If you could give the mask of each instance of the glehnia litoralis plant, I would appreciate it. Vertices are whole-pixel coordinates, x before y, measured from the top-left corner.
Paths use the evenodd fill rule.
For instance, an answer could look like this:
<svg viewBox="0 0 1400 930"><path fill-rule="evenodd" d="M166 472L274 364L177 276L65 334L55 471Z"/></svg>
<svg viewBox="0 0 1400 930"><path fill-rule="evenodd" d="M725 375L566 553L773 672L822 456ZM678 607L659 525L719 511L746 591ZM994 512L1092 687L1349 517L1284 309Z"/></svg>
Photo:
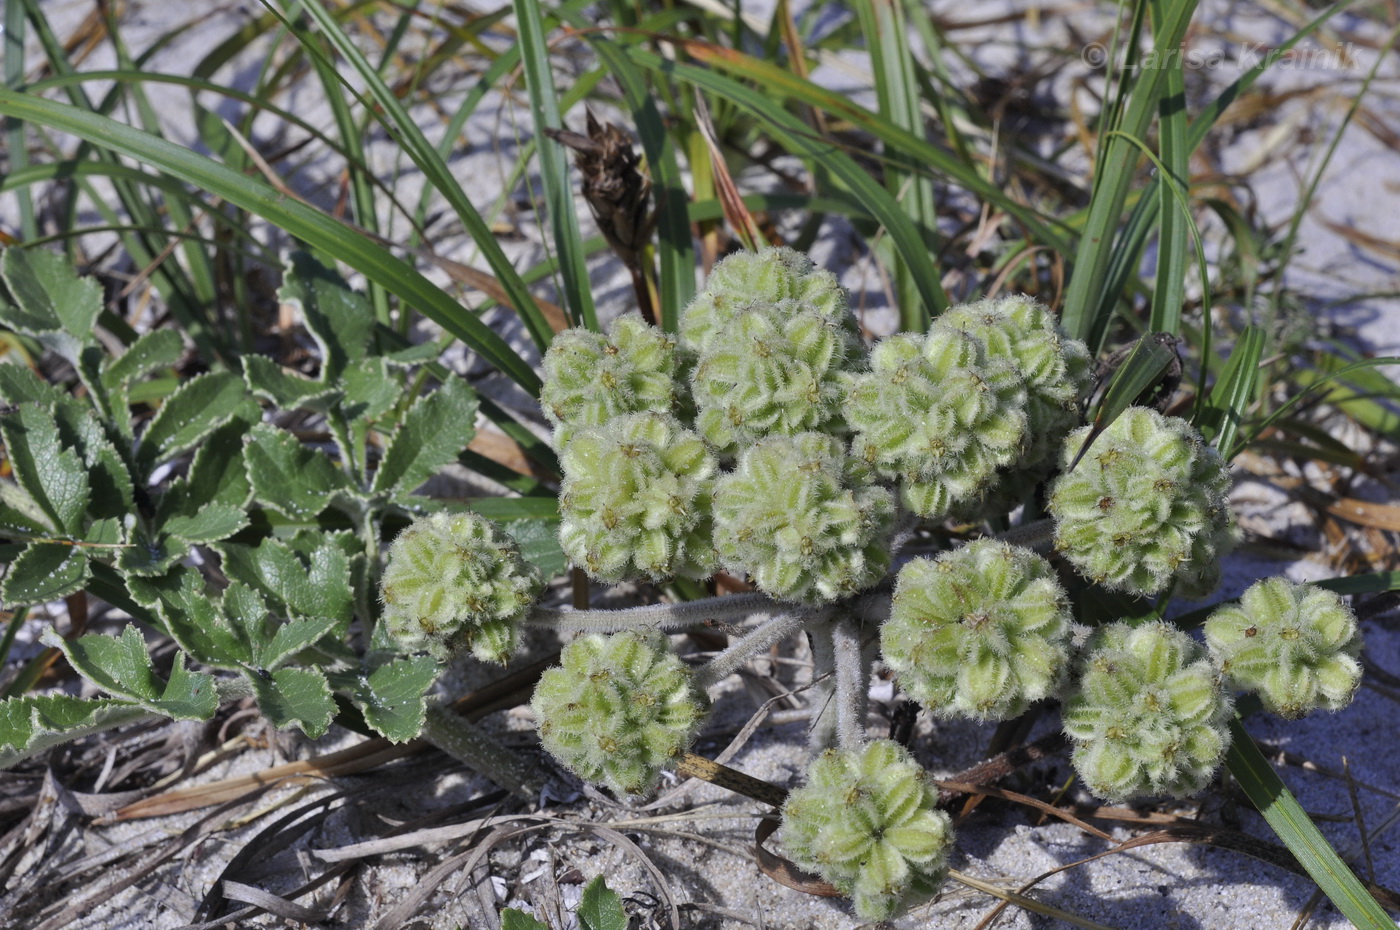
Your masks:
<svg viewBox="0 0 1400 930"><path fill-rule="evenodd" d="M682 317L671 391L649 382L603 422L564 439L563 542L578 566L600 581L656 581L661 573L697 575L692 563L702 552L755 585L758 595L627 611L535 611L530 620L588 632L540 683L533 703L545 747L582 777L615 788L646 787L687 748L705 704L701 693L749 658L798 629L809 636L824 712L812 729L820 753L783 808L783 845L793 860L851 897L862 919L885 919L933 895L945 875L952 830L923 769L897 743L866 739L863 723L872 638L902 690L938 716L1007 721L1047 698L1062 698L1075 765L1089 789L1108 799L1196 793L1213 778L1229 744L1230 688L1312 694L1310 706L1336 708L1355 687L1355 624L1338 599L1247 596L1242 620L1222 611L1208 628L1208 648L1165 622L1108 624L1096 632L1081 625L1048 549L1083 576L1075 583L1150 595L1171 587L1197 597L1208 592L1235 537L1225 462L1185 420L1130 407L1085 449L1082 406L1090 387L1090 354L1029 297L988 300L953 308L924 332L893 335L866 353L835 281L789 249L766 249L722 261ZM903 564L890 591L897 546L924 520L974 516L999 520L1042 492L1053 517ZM738 621L749 614L759 622L685 681L663 661L657 631L682 628L694 618ZM666 338L656 331L633 360L620 350L606 360L606 371L656 371L649 349ZM578 333L546 356L545 371L563 370L574 341L602 339ZM1281 624L1265 646L1238 646L1238 627L1268 629ZM652 435L669 437L681 466L662 466L667 451L637 431L644 421ZM587 507L576 505L573 487L589 487ZM1289 713L1293 706L1264 696L1266 706ZM1263 678L1283 654L1286 670Z"/></svg>
<svg viewBox="0 0 1400 930"><path fill-rule="evenodd" d="M864 734L872 643L902 690L937 716L1008 721L1040 701L1061 698L1075 765L1089 789L1106 798L1195 793L1210 781L1228 747L1233 691L1257 691L1264 706L1285 716L1344 706L1357 686L1356 621L1335 595L1271 579L1210 618L1204 645L1162 620L1082 626L1066 587L1205 594L1234 538L1225 462L1185 420L1130 407L1096 435L1081 426L1089 354L1029 298L1016 297L955 307L924 332L895 335L866 350L835 279L792 250L769 249L726 258L682 318L678 339L627 316L602 335L569 330L546 353L542 402L561 453L560 547L599 582L656 582L725 570L752 580L756 594L605 612L534 607L542 576L504 529L470 513L444 512L412 491L467 442L476 398L455 378L405 405L394 375L416 359L382 345L364 303L301 258L287 284L325 354L314 380L250 356L240 377L207 374L181 387L143 427L131 415L130 391L180 351L159 333L108 359L90 339L91 324L24 303L28 281L60 270L5 254L6 322L68 357L87 391L79 402L13 366L0 366L0 431L16 473L0 515L26 547L13 561L0 592L9 603L39 603L87 586L168 633L182 648L167 681L155 676L140 635L53 640L108 698L25 698L0 704L0 737L12 759L74 734L147 714L207 718L221 699L251 693L275 723L321 734L344 702L393 740L419 735L483 762L508 756L426 706L425 692L454 651L505 662L527 623L583 633L541 679L532 702L543 745L577 775L621 793L645 792L684 757L708 709L707 691L753 656L798 631L809 637L816 681L815 762L784 808L783 842L791 858L851 897L862 919L882 920L936 893L953 837L928 777L903 747ZM1015 506L1044 501L1052 516L899 565L897 549L926 522L975 516L1001 528ZM674 656L664 635L703 621L730 622L738 631L728 648L694 670ZM338 455L303 446L281 427L279 410L324 416ZM213 587L185 557L197 548L217 556L227 583ZM386 433L383 458L369 456L368 429ZM300 529L269 533L269 515Z"/></svg>

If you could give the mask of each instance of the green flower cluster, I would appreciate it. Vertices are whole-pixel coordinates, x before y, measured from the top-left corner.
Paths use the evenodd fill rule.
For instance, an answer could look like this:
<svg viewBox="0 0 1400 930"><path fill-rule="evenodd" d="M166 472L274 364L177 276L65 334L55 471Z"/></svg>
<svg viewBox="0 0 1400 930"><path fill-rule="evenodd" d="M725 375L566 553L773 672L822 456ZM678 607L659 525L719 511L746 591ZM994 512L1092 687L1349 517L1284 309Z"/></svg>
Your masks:
<svg viewBox="0 0 1400 930"><path fill-rule="evenodd" d="M541 411L555 428L555 443L560 449L567 445L576 429L601 425L623 414L643 412L673 413L684 401L676 389L678 362L675 340L644 321L638 313L621 316L612 323L607 336L581 329L570 329L556 335L542 362L544 378L540 396Z"/></svg>
<svg viewBox="0 0 1400 930"><path fill-rule="evenodd" d="M524 561L514 540L493 522L472 513L436 513L416 520L396 537L390 547L380 589L384 608L381 622L392 639L408 650L424 650L441 659L464 645L483 661L505 662L518 643L517 622L538 596L544 584L536 568Z"/></svg>
<svg viewBox="0 0 1400 930"><path fill-rule="evenodd" d="M640 576L656 582L677 575L705 578L715 570L710 512L715 460L701 439L669 416L641 413L619 417L602 426L580 430L563 450L561 461L566 477L559 500L561 519L559 537L564 553L593 577L612 582Z"/></svg>
<svg viewBox="0 0 1400 930"><path fill-rule="evenodd" d="M804 433L794 436L771 435L743 452L734 471L720 477L715 492L715 542L722 564L735 571L748 571L761 589L780 598L809 603L833 600L862 590L883 578L890 564L889 538L894 512L892 494L872 482L868 471L846 454L840 440L818 433Z"/></svg>
<svg viewBox="0 0 1400 930"><path fill-rule="evenodd" d="M1068 664L1073 621L1068 600L1048 561L1029 550L983 538L933 559L919 558L908 563L898 572L891 615L881 628L881 649L886 664L895 672L902 689L935 714L985 720L1005 720L1020 715L1030 703L1050 696L1058 687Z"/></svg>
<svg viewBox="0 0 1400 930"><path fill-rule="evenodd" d="M1188 422L1141 407L1130 407L1105 429L1074 468L1069 469L1091 431L1088 426L1069 435L1061 455L1065 470L1052 486L1049 509L1056 521L1055 545L1081 573L1105 587L1143 595L1159 594L1175 579L1182 594L1194 597L1205 596L1219 581L1219 559L1234 546L1235 524L1225 499L1229 486L1229 469L1223 460Z"/></svg>
<svg viewBox="0 0 1400 930"><path fill-rule="evenodd" d="M953 840L949 816L936 807L938 793L925 772L900 745L888 740L875 740L856 750L826 750L809 769L807 783L789 794L782 813L783 847L798 866L816 873L854 901L857 914L865 920L881 921L932 897L939 890L947 872L946 857Z"/></svg>
<svg viewBox="0 0 1400 930"><path fill-rule="evenodd" d="M708 701L692 684L690 671L670 650L664 634L622 633L610 636L588 635L564 648L559 666L544 671L531 703L542 745L580 778L607 786L617 793L641 794L653 787L662 769L689 747L703 719Z"/></svg>
<svg viewBox="0 0 1400 930"><path fill-rule="evenodd" d="M1279 576L1258 582L1245 591L1238 605L1223 607L1211 614L1204 627L1206 643L1229 683L1238 688L1257 692L1265 708L1286 718L1298 718L1316 709L1337 710L1349 705L1362 677L1359 657L1361 642L1355 616L1337 594L1314 586L1293 583Z"/></svg>
<svg viewBox="0 0 1400 930"><path fill-rule="evenodd" d="M1214 662L1190 636L1163 621L1134 626L1119 621L1097 631L1079 670L1078 680L1062 711L1064 730L1074 743L1072 761L1081 778L1096 795L1114 802L1137 796L1166 794L1181 797L1200 792L1220 766L1229 743L1228 721L1232 706Z"/></svg>
<svg viewBox="0 0 1400 930"><path fill-rule="evenodd" d="M857 377L846 416L855 434L853 453L887 479L901 479L902 500L909 509L925 517L941 518L955 506L974 502L981 496L997 469L1018 461L1027 438L1026 393L1024 382L1008 358L989 355L981 341L953 327L935 321L927 336L901 334L882 341L872 352L870 370Z"/></svg>

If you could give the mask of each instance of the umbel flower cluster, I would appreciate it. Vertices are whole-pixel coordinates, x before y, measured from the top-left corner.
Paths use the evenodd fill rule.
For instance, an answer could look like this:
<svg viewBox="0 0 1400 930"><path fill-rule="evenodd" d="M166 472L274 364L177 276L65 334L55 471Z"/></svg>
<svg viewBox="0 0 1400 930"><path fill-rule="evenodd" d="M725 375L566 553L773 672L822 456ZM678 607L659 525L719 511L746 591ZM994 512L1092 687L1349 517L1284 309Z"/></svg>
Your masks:
<svg viewBox="0 0 1400 930"><path fill-rule="evenodd" d="M589 632L563 650L561 666L544 673L532 704L543 745L576 775L621 793L643 793L690 747L709 705L704 689L795 630L809 635L817 680L829 682L813 732L821 751L783 809L782 840L789 856L852 898L862 919L883 920L932 896L944 876L953 832L922 769L904 748L863 734L872 640L901 690L935 715L993 722L1015 718L1037 702L1059 699L1076 769L1087 789L1108 800L1195 793L1207 785L1225 758L1236 691L1257 691L1264 708L1288 717L1346 706L1360 681L1358 624L1338 596L1317 588L1270 578L1210 616L1202 643L1166 621L1120 621L1089 629L1076 620L1070 589L1106 588L1141 597L1208 594L1237 533L1226 501L1228 466L1188 421L1131 407L1097 431L1081 424L1091 380L1090 354L1030 297L987 300L952 308L922 333L898 333L867 349L836 279L791 249L769 249L727 257L682 316L674 338L633 315L616 320L606 334L561 332L545 357L541 407L554 428L564 477L559 500L561 548L576 566L600 582L654 582L726 572L749 580L766 597L729 609L729 598L632 611L528 611L539 583L496 529L477 517L433 516L414 525L392 547L384 588L386 629L405 647L441 653L455 644L501 659L526 619ZM948 520L1001 526L1020 503L1048 510L1051 518L904 562L888 587L898 542ZM664 633L710 617L758 622L694 672L671 653ZM878 631L859 627L882 616Z"/></svg>

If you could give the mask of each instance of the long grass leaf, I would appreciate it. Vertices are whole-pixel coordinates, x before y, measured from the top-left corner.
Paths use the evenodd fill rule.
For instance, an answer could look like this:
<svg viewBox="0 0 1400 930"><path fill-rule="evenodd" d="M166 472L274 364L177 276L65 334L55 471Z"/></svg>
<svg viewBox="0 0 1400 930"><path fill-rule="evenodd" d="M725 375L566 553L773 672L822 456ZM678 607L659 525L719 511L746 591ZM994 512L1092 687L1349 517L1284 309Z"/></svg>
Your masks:
<svg viewBox="0 0 1400 930"><path fill-rule="evenodd" d="M749 87L705 69L671 61L644 50L628 49L629 57L643 67L656 71L717 95L766 123L776 140L790 151L810 162L820 162L825 170L842 183L882 224L909 266L917 289L930 316L940 313L949 305L939 276L924 246L922 236L892 197L835 144L813 136L806 124Z"/></svg>
<svg viewBox="0 0 1400 930"><path fill-rule="evenodd" d="M1150 331L1179 335L1185 292L1190 211L1179 212L1163 202L1158 240L1156 279L1148 325ZM1168 61L1159 100L1161 182L1158 186L1163 200L1174 199L1175 192L1189 192L1190 173L1183 57L1179 55ZM1170 0L1152 0L1153 20L1155 24L1166 19L1164 4Z"/></svg>
<svg viewBox="0 0 1400 930"><path fill-rule="evenodd" d="M436 188L448 202L509 296L511 304L541 351L549 346L553 333L518 274L496 241L489 228L449 169L444 159L426 137L395 94L336 21L320 0L302 0L299 8L306 11L329 41L363 82L369 95L385 116L384 123L430 184ZM307 55L319 55L319 50L306 45Z"/></svg>
<svg viewBox="0 0 1400 930"><path fill-rule="evenodd" d="M4 5L3 34L0 38L0 53L3 57L3 82L10 89L18 89L25 80L25 8L21 3L9 2ZM4 130L7 150L8 170L13 171L25 168L29 163L29 155L23 122L16 120L8 122ZM31 192L21 188L17 197L20 236L25 240L33 240L38 234Z"/></svg>
<svg viewBox="0 0 1400 930"><path fill-rule="evenodd" d="M521 55L530 102L548 218L558 256L558 265L563 281L562 294L573 325L598 331L598 322L586 266L565 149L561 144L547 137L546 129L565 129L560 111L538 2L534 0L514 0Z"/></svg>
<svg viewBox="0 0 1400 930"><path fill-rule="evenodd" d="M532 394L538 393L539 378L503 339L440 290L414 268L332 218L263 184L180 146L93 112L0 88L0 115L15 116L77 136L176 176L257 215L316 248L320 248L373 279L447 329Z"/></svg>
<svg viewBox="0 0 1400 930"><path fill-rule="evenodd" d="M1232 741L1227 757L1227 767L1251 801L1276 833L1332 902L1360 930L1395 930L1396 925L1331 846L1259 750L1238 719L1230 722Z"/></svg>
<svg viewBox="0 0 1400 930"><path fill-rule="evenodd" d="M1214 440L1217 448L1224 452L1232 449L1246 412L1255 395L1255 385L1259 375L1259 364L1266 340L1264 331L1259 326L1249 325L1241 335L1211 392L1201 408L1196 424L1208 441Z"/></svg>

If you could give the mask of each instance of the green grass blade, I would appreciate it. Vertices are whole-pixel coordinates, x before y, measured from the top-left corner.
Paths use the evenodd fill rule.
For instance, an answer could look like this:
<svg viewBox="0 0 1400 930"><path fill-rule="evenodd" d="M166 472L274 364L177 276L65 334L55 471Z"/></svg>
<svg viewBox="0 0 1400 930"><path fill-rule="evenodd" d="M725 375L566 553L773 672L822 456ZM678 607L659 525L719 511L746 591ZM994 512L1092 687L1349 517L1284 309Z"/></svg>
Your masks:
<svg viewBox="0 0 1400 930"><path fill-rule="evenodd" d="M1271 827L1332 902L1360 930L1395 930L1396 925L1347 865L1332 848L1259 750L1238 719L1230 722L1232 741L1227 757L1227 768Z"/></svg>
<svg viewBox="0 0 1400 930"><path fill-rule="evenodd" d="M572 324L595 331L599 328L587 271L569 171L568 158L564 146L546 136L546 129L565 129L556 93L538 0L514 0L520 48L531 109L547 212L563 281L562 296Z"/></svg>
<svg viewBox="0 0 1400 930"><path fill-rule="evenodd" d="M764 122L777 141L794 154L812 163L819 163L878 219L910 268L914 283L930 316L940 313L949 305L939 276L924 245L922 236L894 199L857 164L836 145L814 136L803 122L751 88L708 70L667 60L655 54L631 48L627 54L639 65L715 94Z"/></svg>
<svg viewBox="0 0 1400 930"><path fill-rule="evenodd" d="M1246 412L1255 395L1255 387L1259 374L1259 365L1266 339L1264 329L1251 324L1241 335L1212 390L1201 408L1196 424L1208 441L1214 440L1216 447L1224 453L1232 449Z"/></svg>
<svg viewBox="0 0 1400 930"><path fill-rule="evenodd" d="M920 103L919 79L908 40L908 30L902 0L861 0L856 5L875 77L878 104L881 116L910 134L921 137L925 134ZM910 156L894 151L887 153L889 161L885 171L886 188L901 203L911 220L924 236L927 251L937 253L937 213L932 180ZM908 332L922 333L928 329L929 316L912 287L912 271L901 257L896 256L893 269L901 329Z"/></svg>
<svg viewBox="0 0 1400 930"><path fill-rule="evenodd" d="M0 39L0 53L3 57L3 79L5 86L15 90L23 83L25 74L25 10L23 4L9 1L5 6L3 25L4 34ZM29 165L28 148L23 122L12 120L4 127L9 171L21 170ZM31 192L25 188L18 192L19 234L25 240L33 240L38 234Z"/></svg>
<svg viewBox="0 0 1400 930"><path fill-rule="evenodd" d="M1070 335L1086 342L1092 353L1098 354L1106 335L1112 303L1100 301L1111 260L1115 238L1134 177L1140 151L1132 142L1143 140L1160 101L1160 87L1166 72L1165 68L1138 68L1120 125L1109 127L1115 134L1104 137L1086 224L1076 253L1061 322ZM1162 20L1153 22L1153 55L1165 62L1178 53L1197 0L1161 0Z"/></svg>
<svg viewBox="0 0 1400 930"><path fill-rule="evenodd" d="M334 219L263 184L173 143L93 112L0 88L0 112L68 133L171 174L258 216L365 274L448 330L532 394L538 393L539 380L533 370L497 335L412 267Z"/></svg>
<svg viewBox="0 0 1400 930"><path fill-rule="evenodd" d="M1158 242L1156 279L1148 327L1150 331L1179 335L1185 292L1190 216L1189 209L1184 213L1172 209L1165 201L1177 192L1187 193L1189 202L1190 152L1188 148L1183 56L1175 56L1167 66L1158 106L1160 130L1160 158L1162 178L1158 186L1163 201ZM1164 4L1171 0L1152 0L1153 19L1155 23L1166 19Z"/></svg>
<svg viewBox="0 0 1400 930"><path fill-rule="evenodd" d="M546 350L552 338L552 330L511 263L435 147L431 144L395 94L319 0L302 0L300 7L315 21L320 30L364 83L369 95L384 115L384 124L424 175L426 180L443 195L487 262L539 349ZM314 46L304 46L308 55L320 54Z"/></svg>
<svg viewBox="0 0 1400 930"><path fill-rule="evenodd" d="M1299 392L1258 423L1254 425L1227 458L1231 458L1269 428L1298 404L1312 395L1315 390L1354 375L1359 375L1369 369L1386 366L1400 366L1400 357L1385 356L1352 363L1329 373L1305 372L1294 372L1294 378L1305 384L1306 390ZM1327 403L1345 408L1356 399L1364 399L1368 396L1343 386L1334 386L1324 399ZM1364 424L1383 432L1396 430L1397 425L1395 414L1381 405L1372 404L1383 419L1374 425L1363 419L1358 420ZM1393 400L1400 388L1387 379L1384 383L1389 386L1389 392L1383 396Z"/></svg>

